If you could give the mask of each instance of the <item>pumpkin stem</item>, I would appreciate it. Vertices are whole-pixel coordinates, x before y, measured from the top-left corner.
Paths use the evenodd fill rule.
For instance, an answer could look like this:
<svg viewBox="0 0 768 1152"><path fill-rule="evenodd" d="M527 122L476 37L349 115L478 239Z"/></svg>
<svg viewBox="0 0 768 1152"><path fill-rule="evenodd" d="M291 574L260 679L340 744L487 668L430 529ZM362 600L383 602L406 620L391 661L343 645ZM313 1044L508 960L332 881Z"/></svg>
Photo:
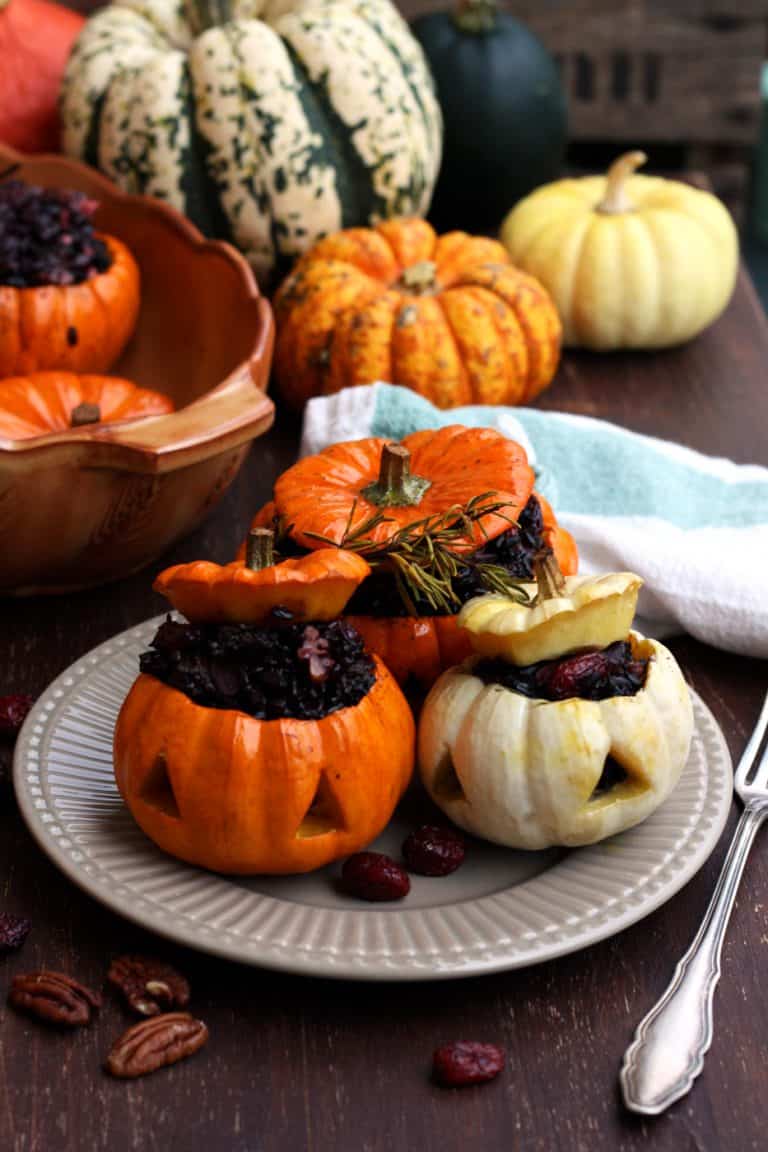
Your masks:
<svg viewBox="0 0 768 1152"><path fill-rule="evenodd" d="M535 557L533 567L537 588L537 592L534 603L539 603L544 600L556 598L562 594L565 584L564 578L554 554L551 549L542 549Z"/></svg>
<svg viewBox="0 0 768 1152"><path fill-rule="evenodd" d="M491 31L495 28L497 20L497 0L460 0L453 17L454 21L461 31L470 34L477 34Z"/></svg>
<svg viewBox="0 0 768 1152"><path fill-rule="evenodd" d="M597 211L606 214L620 214L633 211L635 206L626 198L625 182L635 171L647 161L647 155L640 151L632 151L624 154L617 158L609 168L606 178L606 190L603 198L597 206Z"/></svg>
<svg viewBox="0 0 768 1152"><path fill-rule="evenodd" d="M431 486L431 480L410 473L410 451L401 444L391 443L383 446L378 479L361 490L361 494L369 503L379 506L403 506L418 505L426 492Z"/></svg>
<svg viewBox="0 0 768 1152"><path fill-rule="evenodd" d="M199 35L208 29L225 24L232 19L232 0L183 0L187 18L195 36Z"/></svg>
<svg viewBox="0 0 768 1152"><path fill-rule="evenodd" d="M436 265L433 261L425 260L416 263L404 269L400 279L400 286L405 289L416 294L426 293L434 290L436 286Z"/></svg>
<svg viewBox="0 0 768 1152"><path fill-rule="evenodd" d="M91 403L83 402L78 405L71 411L70 422L70 426L74 428L90 424L101 422L101 411L99 405Z"/></svg>
<svg viewBox="0 0 768 1152"><path fill-rule="evenodd" d="M246 553L245 566L249 569L258 572L274 565L274 534L272 530L264 528L254 528L249 531L246 543Z"/></svg>

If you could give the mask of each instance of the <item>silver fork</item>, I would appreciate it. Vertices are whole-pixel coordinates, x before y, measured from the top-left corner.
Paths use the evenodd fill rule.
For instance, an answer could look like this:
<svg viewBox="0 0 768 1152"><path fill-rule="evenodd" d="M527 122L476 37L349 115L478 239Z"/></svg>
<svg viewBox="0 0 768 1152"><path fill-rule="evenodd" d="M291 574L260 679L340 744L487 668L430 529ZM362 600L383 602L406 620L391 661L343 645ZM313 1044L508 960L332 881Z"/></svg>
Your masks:
<svg viewBox="0 0 768 1152"><path fill-rule="evenodd" d="M758 721L741 759L734 780L735 790L744 804L744 809L703 922L691 946L677 965L672 981L660 999L640 1024L632 1043L625 1053L620 1078L625 1105L633 1111L649 1115L658 1114L687 1093L702 1070L705 1055L711 1044L713 1032L713 996L721 971L721 949L742 873L756 833L768 814L768 746L760 752L768 730L768 697L767 693Z"/></svg>

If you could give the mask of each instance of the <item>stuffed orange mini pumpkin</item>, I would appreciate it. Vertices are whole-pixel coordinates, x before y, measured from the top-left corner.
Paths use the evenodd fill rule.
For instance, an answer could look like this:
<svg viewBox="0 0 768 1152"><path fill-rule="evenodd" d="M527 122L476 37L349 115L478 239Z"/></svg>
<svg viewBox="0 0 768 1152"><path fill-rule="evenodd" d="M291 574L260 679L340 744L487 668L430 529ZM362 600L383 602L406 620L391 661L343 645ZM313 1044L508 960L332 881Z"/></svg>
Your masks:
<svg viewBox="0 0 768 1152"><path fill-rule="evenodd" d="M118 377L76 374L62 371L48 371L0 380L0 437L13 440L24 439L67 430L90 424L111 422L169 413L175 408L169 397L153 390L143 389L129 381Z"/></svg>
<svg viewBox="0 0 768 1152"><path fill-rule="evenodd" d="M559 361L561 326L553 301L538 281L513 266L503 245L491 239L454 231L438 237L427 222L412 217L382 221L374 229L352 228L323 238L301 258L274 298L277 329L275 371L284 395L297 408L314 396L336 392L345 387L385 380L409 387L444 409L470 403L525 404L537 396L552 380Z"/></svg>
<svg viewBox="0 0 768 1152"><path fill-rule="evenodd" d="M299 558L289 558L280 563L274 563L273 536L270 530L255 528L249 534L245 561L236 561L225 566L203 561L175 566L162 572L153 585L179 611L191 621L265 623L278 607L290 613L296 618L315 621L328 621L338 617L355 590L370 572L370 567L361 556L335 548L322 549Z"/></svg>
<svg viewBox="0 0 768 1152"><path fill-rule="evenodd" d="M354 590L369 571L364 559L335 548L272 565L262 534L256 534L246 563L182 565L161 574L155 586L190 613L192 624L167 620L140 661L142 670L121 710L115 732L114 761L118 788L138 824L164 851L191 863L225 873L305 873L363 848L383 830L407 785L413 769L415 732L412 713L396 682L379 659L367 653L352 625L330 619L334 607Z"/></svg>
<svg viewBox="0 0 768 1152"><path fill-rule="evenodd" d="M552 549L563 573L575 573L579 561L572 536L559 526L548 502L533 490L533 474L523 449L494 430L455 426L412 433L396 446L378 437L335 445L290 467L275 483L274 500L260 509L253 527L275 527L283 534L279 546L288 555L326 547L330 543L359 550L374 570L348 602L345 615L400 682L428 688L444 668L463 660L469 653L469 640L456 626L455 612L472 596L531 579L534 556L542 549Z"/></svg>
<svg viewBox="0 0 768 1152"><path fill-rule="evenodd" d="M133 332L138 315L140 290L138 266L127 246L115 237L95 232L91 218L96 205L79 192L30 186L17 180L0 181L0 377L56 368L76 372L103 373L111 368Z"/></svg>

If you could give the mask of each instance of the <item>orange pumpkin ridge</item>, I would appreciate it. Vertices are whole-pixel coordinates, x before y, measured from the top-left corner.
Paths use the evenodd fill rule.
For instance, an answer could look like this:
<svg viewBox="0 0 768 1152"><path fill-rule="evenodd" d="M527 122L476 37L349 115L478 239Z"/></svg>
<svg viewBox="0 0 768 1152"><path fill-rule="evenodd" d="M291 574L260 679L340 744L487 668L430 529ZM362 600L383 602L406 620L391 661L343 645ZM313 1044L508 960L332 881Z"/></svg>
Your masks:
<svg viewBox="0 0 768 1152"><path fill-rule="evenodd" d="M429 483L418 500L401 505L375 502L368 496L379 477L383 450L389 442L379 437L336 444L298 462L279 477L274 486L275 503L297 543L312 550L322 546L321 539L341 543L354 505L353 529L381 511L386 518L367 533L366 539L383 542L399 529L430 516L441 515L491 491L503 508L474 524L472 538L464 546L479 546L482 540L495 537L508 528L526 504L533 487L533 474L522 447L491 429L471 429L454 424L441 429L413 433L403 438L402 445L410 454L410 473Z"/></svg>
<svg viewBox="0 0 768 1152"><path fill-rule="evenodd" d="M301 258L275 296L277 327L275 372L286 399L298 407L311 397L384 378L409 387L445 408L467 403L525 403L537 395L552 381L560 357L561 325L551 297L537 281L512 266L506 249L498 241L454 231L438 238L425 220L407 218L384 221L373 229L353 228L325 237Z"/></svg>
<svg viewBox="0 0 768 1152"><path fill-rule="evenodd" d="M224 566L204 561L178 565L165 570L155 580L154 589L166 597L175 609L184 614L190 621L256 623L266 622L276 607L288 609L296 620L327 621L338 617L357 588L370 572L370 566L361 556L336 548L326 548L254 570L242 559Z"/></svg>
<svg viewBox="0 0 768 1152"><path fill-rule="evenodd" d="M140 295L139 269L128 248L114 236L100 235L111 256L111 264L107 270L79 284L16 288L0 284L0 377L22 375L41 370L56 369L85 373L104 373L114 364L134 330L138 315Z"/></svg>
<svg viewBox="0 0 768 1152"><path fill-rule="evenodd" d="M105 423L173 412L174 406L169 397L158 392L138 387L130 381L117 377L94 375L78 375L65 371L43 371L0 380L0 438L19 440L73 429L80 423L100 422ZM77 420L78 409L92 409L89 420Z"/></svg>
<svg viewBox="0 0 768 1152"><path fill-rule="evenodd" d="M397 684L380 660L375 658L376 681L367 695L355 706L342 709L316 721L285 719L262 721L239 711L205 708L151 676L139 675L121 710L115 731L114 760L117 785L136 822L161 849L189 863L227 873L298 873L311 871L367 845L384 829L408 783L413 770L415 733L413 716Z"/></svg>

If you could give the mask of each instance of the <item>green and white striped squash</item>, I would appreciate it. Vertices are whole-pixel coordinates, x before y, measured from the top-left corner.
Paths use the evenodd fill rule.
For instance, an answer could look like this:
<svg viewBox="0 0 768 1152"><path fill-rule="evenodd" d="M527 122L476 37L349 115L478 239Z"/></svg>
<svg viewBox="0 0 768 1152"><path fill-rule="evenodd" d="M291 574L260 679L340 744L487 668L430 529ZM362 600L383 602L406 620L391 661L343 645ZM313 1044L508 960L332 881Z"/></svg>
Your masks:
<svg viewBox="0 0 768 1152"><path fill-rule="evenodd" d="M88 19L68 62L62 93L64 151L101 169L124 189L161 198L186 214L204 233L230 239L246 255L261 280L327 233L394 215L426 213L440 162L442 121L424 55L390 0L118 0Z"/></svg>

